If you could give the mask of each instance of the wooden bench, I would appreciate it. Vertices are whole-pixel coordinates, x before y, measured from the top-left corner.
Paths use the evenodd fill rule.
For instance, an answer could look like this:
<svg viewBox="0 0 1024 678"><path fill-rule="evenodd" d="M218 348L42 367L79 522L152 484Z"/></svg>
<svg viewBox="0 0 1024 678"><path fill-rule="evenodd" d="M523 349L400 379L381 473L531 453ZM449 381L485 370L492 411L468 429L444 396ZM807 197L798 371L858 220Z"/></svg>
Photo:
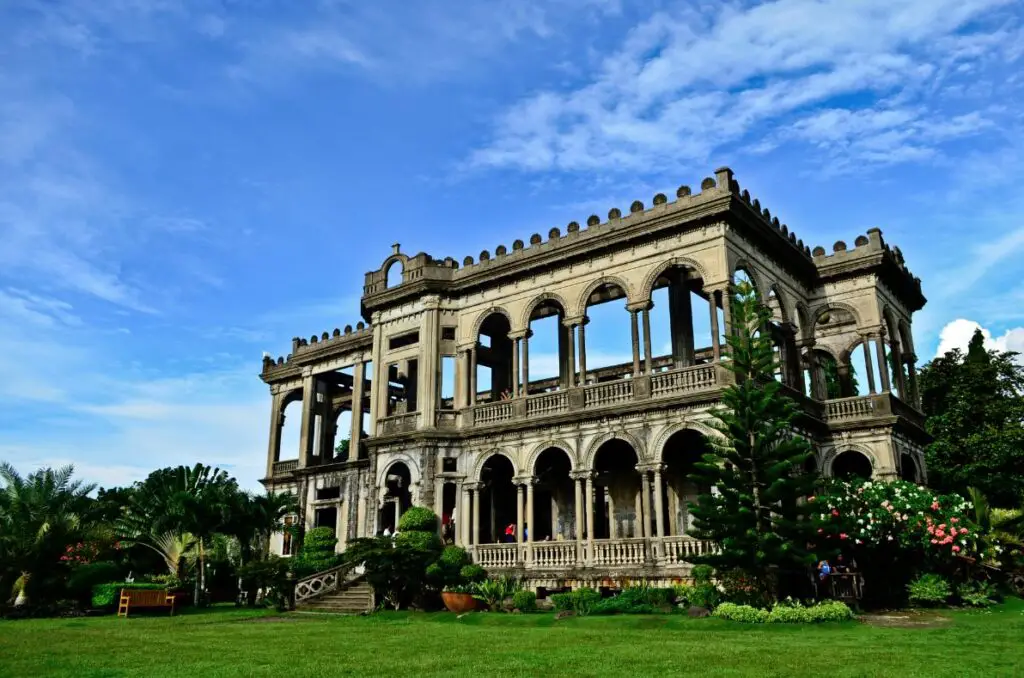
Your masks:
<svg viewBox="0 0 1024 678"><path fill-rule="evenodd" d="M117 616L128 616L129 608L161 608L166 607L170 609L170 616L174 615L175 597L166 590L160 589L121 589Z"/></svg>

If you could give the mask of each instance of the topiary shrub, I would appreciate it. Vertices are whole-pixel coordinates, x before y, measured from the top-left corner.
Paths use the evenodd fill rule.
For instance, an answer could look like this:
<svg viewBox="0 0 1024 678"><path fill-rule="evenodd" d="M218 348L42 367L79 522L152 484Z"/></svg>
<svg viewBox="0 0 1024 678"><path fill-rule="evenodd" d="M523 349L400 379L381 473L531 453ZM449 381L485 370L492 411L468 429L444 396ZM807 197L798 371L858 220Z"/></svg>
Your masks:
<svg viewBox="0 0 1024 678"><path fill-rule="evenodd" d="M67 581L67 592L69 597L83 604L89 604L94 586L118 579L122 574L121 568L113 562L97 562L80 565L74 568Z"/></svg>
<svg viewBox="0 0 1024 678"><path fill-rule="evenodd" d="M571 611L580 616L585 616L591 613L595 607L601 600L601 595L599 591L585 587L565 593L552 595L551 598L556 610L563 611Z"/></svg>
<svg viewBox="0 0 1024 678"><path fill-rule="evenodd" d="M297 555L292 560L291 565L293 570L298 577L303 577L335 567L339 562L339 556L335 551L338 540L331 528L327 527L318 527L309 530L305 533L302 544Z"/></svg>
<svg viewBox="0 0 1024 678"><path fill-rule="evenodd" d="M924 574L912 581L907 587L910 601L923 606L932 606L945 605L952 595L952 590L948 581L939 574Z"/></svg>
<svg viewBox="0 0 1024 678"><path fill-rule="evenodd" d="M121 589L146 590L162 590L167 588L164 585L156 583L142 583L111 582L95 585L92 590L91 603L93 608L109 608L113 607L117 604Z"/></svg>
<svg viewBox="0 0 1024 678"><path fill-rule="evenodd" d="M422 552L431 554L435 557L440 554L443 547L440 539L435 533L431 532L413 531L405 532L401 532L394 538L396 543Z"/></svg>
<svg viewBox="0 0 1024 678"><path fill-rule="evenodd" d="M437 533L439 522L437 516L428 508L415 506L408 509L400 518L398 528L400 535L407 532L426 532Z"/></svg>
<svg viewBox="0 0 1024 678"><path fill-rule="evenodd" d="M452 545L445 547L439 560L439 564L443 567L453 569L458 572L467 565L471 564L471 558L464 548Z"/></svg>
<svg viewBox="0 0 1024 678"><path fill-rule="evenodd" d="M518 609L522 612L531 612L537 610L536 595L535 591L523 590L513 594L512 599L514 609Z"/></svg>
<svg viewBox="0 0 1024 678"><path fill-rule="evenodd" d="M481 566L477 564L470 564L463 567L460 571L461 576L467 583L475 583L483 581L487 578L487 571Z"/></svg>

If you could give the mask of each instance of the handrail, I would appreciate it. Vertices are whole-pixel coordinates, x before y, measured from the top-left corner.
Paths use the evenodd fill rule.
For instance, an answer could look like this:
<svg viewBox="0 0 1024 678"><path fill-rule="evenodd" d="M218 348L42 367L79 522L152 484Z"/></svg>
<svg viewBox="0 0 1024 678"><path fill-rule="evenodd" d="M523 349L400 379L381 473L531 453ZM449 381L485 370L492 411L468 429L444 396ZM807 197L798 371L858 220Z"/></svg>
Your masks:
<svg viewBox="0 0 1024 678"><path fill-rule="evenodd" d="M359 573L349 572L354 569L352 563L347 562L342 564L305 577L296 581L294 590L296 602L306 601L326 594L338 590L341 585L349 582L359 577Z"/></svg>

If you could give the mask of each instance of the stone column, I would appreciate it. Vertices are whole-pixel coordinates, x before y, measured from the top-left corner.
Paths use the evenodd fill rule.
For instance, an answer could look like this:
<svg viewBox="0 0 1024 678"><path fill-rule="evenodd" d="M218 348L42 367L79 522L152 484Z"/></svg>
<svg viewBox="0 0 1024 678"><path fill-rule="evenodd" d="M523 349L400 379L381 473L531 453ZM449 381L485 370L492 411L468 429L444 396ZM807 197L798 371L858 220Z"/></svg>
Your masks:
<svg viewBox="0 0 1024 678"><path fill-rule="evenodd" d="M522 345L522 395L525 397L529 395L529 338L533 335L529 328L523 336Z"/></svg>
<svg viewBox="0 0 1024 678"><path fill-rule="evenodd" d="M280 459L280 436L284 421L284 414L282 408L283 397L275 386L272 390L272 405L271 410L266 477L270 478L273 477L273 471L274 463Z"/></svg>
<svg viewBox="0 0 1024 678"><path fill-rule="evenodd" d="M886 393L891 392L891 383L889 377L889 368L885 353L885 332L876 335L876 349L878 358L882 392Z"/></svg>
<svg viewBox="0 0 1024 678"><path fill-rule="evenodd" d="M534 541L535 530L534 511L534 489L535 479L531 478L527 481L526 488L526 493L527 511L526 522L524 526L527 536L527 562L532 562L533 558L532 545Z"/></svg>
<svg viewBox="0 0 1024 678"><path fill-rule="evenodd" d="M661 466L656 466L653 471L654 477L656 525L657 536L659 540L663 539L665 535L664 522L664 513L663 509L664 503L664 488L662 480L662 471Z"/></svg>
<svg viewBox="0 0 1024 678"><path fill-rule="evenodd" d="M480 538L480 485L476 484L471 488L472 514L472 545L478 545Z"/></svg>
<svg viewBox="0 0 1024 678"><path fill-rule="evenodd" d="M586 501L587 505L586 514L586 521L587 527L586 538L587 546L586 561L588 565L592 563L594 550L594 524L595 502L593 480L594 482L594 473L591 471L586 474Z"/></svg>
<svg viewBox="0 0 1024 678"><path fill-rule="evenodd" d="M711 289L708 294L710 307L710 325L712 340L713 360L716 362L720 361L721 356L720 337L720 332L718 318L717 292Z"/></svg>
<svg viewBox="0 0 1024 678"><path fill-rule="evenodd" d="M513 374L511 395L514 399L521 397L520 390L520 338L517 336L512 339L512 370Z"/></svg>
<svg viewBox="0 0 1024 678"><path fill-rule="evenodd" d="M575 537L577 545L576 553L576 561L578 565L583 562L583 545L584 519L583 486L584 478L577 474L573 476L574 484L575 516Z"/></svg>
<svg viewBox="0 0 1024 678"><path fill-rule="evenodd" d="M639 335L638 321L637 314L638 310L630 310L631 333L632 343L633 373L634 378L640 375L640 358Z"/></svg>
<svg viewBox="0 0 1024 678"><path fill-rule="evenodd" d="M580 321L578 326L579 356L579 385L584 386L587 378L586 357L585 326L588 321L585 315Z"/></svg>
<svg viewBox="0 0 1024 678"><path fill-rule="evenodd" d="M363 408L362 403L364 397L365 363L361 360L355 364L353 372L352 409L350 441L348 456L348 461L354 461L358 458L362 435Z"/></svg>
<svg viewBox="0 0 1024 678"><path fill-rule="evenodd" d="M460 483L458 498L458 503L456 507L456 527L458 535L459 544L463 546L468 546L470 542L469 533L470 515L471 511L470 504L470 491L466 482Z"/></svg>
<svg viewBox="0 0 1024 678"><path fill-rule="evenodd" d="M470 351L469 389L469 405L473 407L476 403L477 393L477 348L478 344L474 344Z"/></svg>
<svg viewBox="0 0 1024 678"><path fill-rule="evenodd" d="M641 537L647 539L651 538L650 529L650 484L647 470L640 470L641 480L641 490L642 494L641 499L642 527Z"/></svg>
<svg viewBox="0 0 1024 678"><path fill-rule="evenodd" d="M517 493L517 505L516 542L521 545L523 541L524 513L524 499L525 489L523 484L520 483L516 485Z"/></svg>
<svg viewBox="0 0 1024 678"><path fill-rule="evenodd" d="M870 394L874 394L877 393L874 376L874 371L871 354L869 347L869 343L872 338L870 334L863 337L862 345L868 384Z"/></svg>
<svg viewBox="0 0 1024 678"><path fill-rule="evenodd" d="M302 420L300 433L299 468L304 468L309 464L313 443L313 423L315 412L316 379L308 367L304 372L303 380Z"/></svg>
<svg viewBox="0 0 1024 678"><path fill-rule="evenodd" d="M652 372L652 347L650 317L650 310L654 304L648 303L642 311L644 358L644 373L650 375Z"/></svg>
<svg viewBox="0 0 1024 678"><path fill-rule="evenodd" d="M576 386L576 378L575 341L575 324L567 320L565 325L567 334L567 366L566 383L568 388L572 388Z"/></svg>
<svg viewBox="0 0 1024 678"><path fill-rule="evenodd" d="M920 404L917 381L916 368L916 356L912 353L908 353L905 357L907 364L909 383L910 398L914 406L920 409Z"/></svg>
<svg viewBox="0 0 1024 678"><path fill-rule="evenodd" d="M732 285L730 284L727 288L721 291L722 305L723 309L724 327L726 337L732 336L732 322L731 312L732 290Z"/></svg>

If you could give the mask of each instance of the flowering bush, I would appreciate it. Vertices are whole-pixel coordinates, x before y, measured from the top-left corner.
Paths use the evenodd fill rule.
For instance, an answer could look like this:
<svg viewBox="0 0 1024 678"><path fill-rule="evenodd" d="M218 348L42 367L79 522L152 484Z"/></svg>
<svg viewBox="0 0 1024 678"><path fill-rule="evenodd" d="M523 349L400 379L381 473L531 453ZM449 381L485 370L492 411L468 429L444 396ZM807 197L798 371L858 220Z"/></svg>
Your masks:
<svg viewBox="0 0 1024 678"><path fill-rule="evenodd" d="M822 544L827 543L844 550L857 546L895 548L919 551L926 558L940 562L963 556L978 556L978 540L966 519L970 504L957 495L937 495L928 489L906 481L872 483L831 480L818 495L810 497L808 501L818 508L811 516Z"/></svg>

